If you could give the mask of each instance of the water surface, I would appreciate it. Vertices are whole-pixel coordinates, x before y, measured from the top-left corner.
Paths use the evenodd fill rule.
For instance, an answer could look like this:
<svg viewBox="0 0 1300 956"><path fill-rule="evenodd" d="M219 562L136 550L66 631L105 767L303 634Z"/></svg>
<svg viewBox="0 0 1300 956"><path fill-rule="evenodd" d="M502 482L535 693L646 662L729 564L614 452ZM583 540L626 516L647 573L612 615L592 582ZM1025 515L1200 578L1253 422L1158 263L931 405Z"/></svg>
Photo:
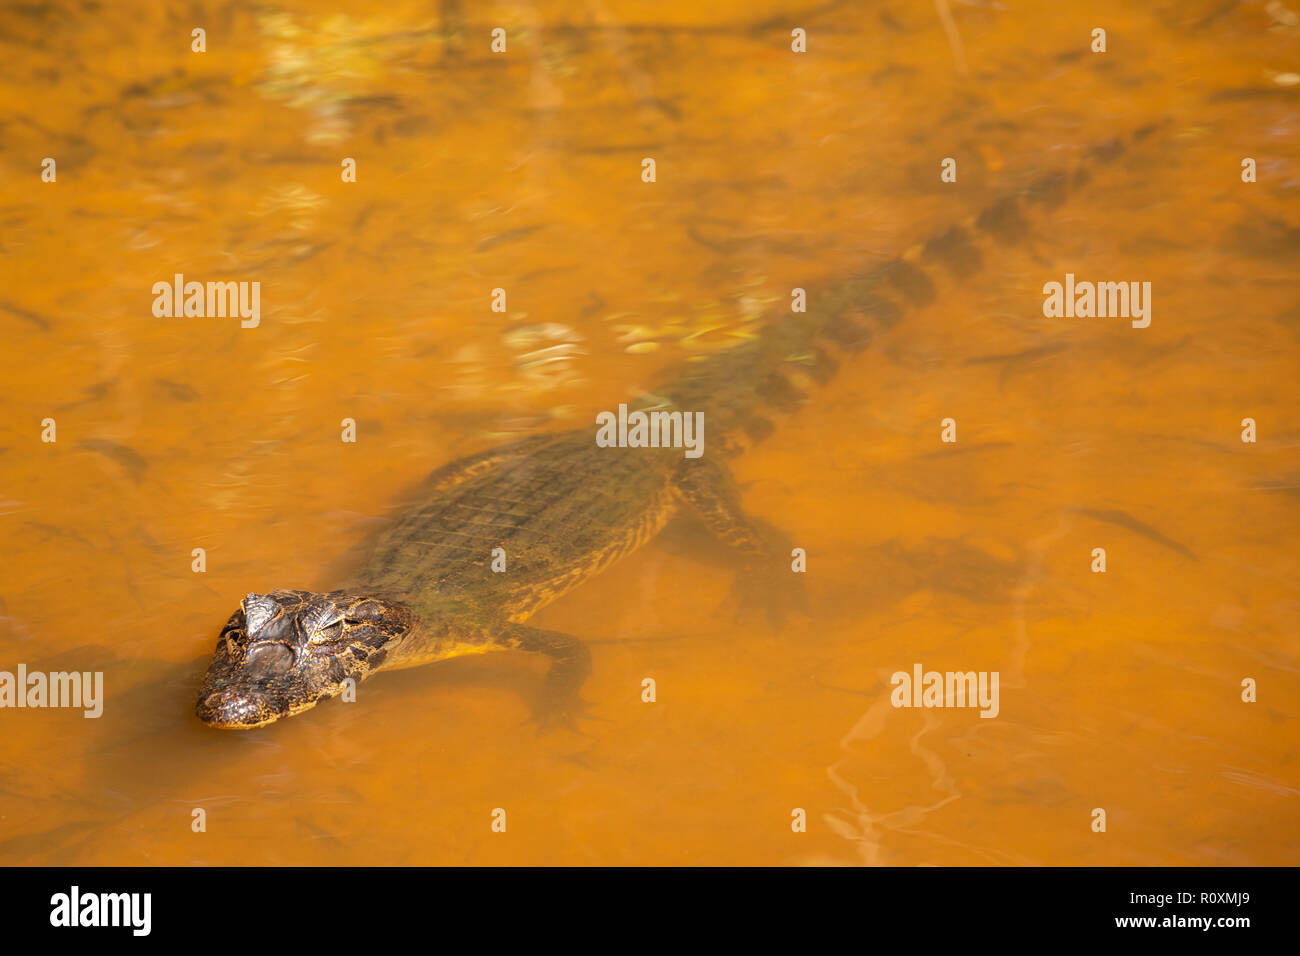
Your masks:
<svg viewBox="0 0 1300 956"><path fill-rule="evenodd" d="M1 12L0 145L0 668L103 670L108 699L99 721L74 711L0 710L0 862L54 864L642 863L825 864L1296 864L1300 351L1300 121L1296 19L1279 4L952 3L956 47L933 4L600 3L264 5L30 4ZM359 695L252 734L215 733L192 718L193 694L220 627L246 591L332 587L354 548L433 467L513 437L579 425L654 386L663 368L742 343L787 312L790 292L861 275L1109 138L1161 121L1144 149L1103 168L1035 233L881 337L735 467L748 509L808 551L809 612L781 623L733 614L729 557L686 522L542 612L533 623L589 637L595 658L582 734L539 736L528 721L544 664L497 655L377 677ZM1043 318L1041 286L1064 276L1153 282L1153 324ZM263 282L261 323L152 317L150 287L174 275ZM931 669L1000 671L1001 711L891 709L889 676L918 662ZM938 182L944 156L959 159L958 183ZM1241 157L1257 158L1259 183L1240 182ZM958 444L939 443L940 420L957 419ZM39 182L42 157L58 159L57 184ZM1108 29L1108 53L1088 51L1095 26ZM342 157L357 158L358 183L340 182ZM794 26L808 30L808 54L790 52ZM206 27L207 53L189 52L193 27ZM507 29L507 54L489 51L494 26ZM495 807L508 810L507 834L489 832ZM790 832L794 807L808 811L808 833ZM1259 442L1240 441L1242 418L1258 422ZM657 679L658 703L640 701L643 678ZM342 419L357 421L359 442L339 441ZM496 287L508 290L507 313L488 310ZM1258 681L1258 703L1240 701L1245 677ZM657 159L657 183L640 181L645 156ZM1091 832L1094 807L1107 809L1108 832ZM1089 570L1095 547L1107 549L1107 573ZM57 443L39 441L46 417L57 419ZM207 573L191 572L192 549L206 549ZM207 832L191 832L193 808L207 810Z"/></svg>

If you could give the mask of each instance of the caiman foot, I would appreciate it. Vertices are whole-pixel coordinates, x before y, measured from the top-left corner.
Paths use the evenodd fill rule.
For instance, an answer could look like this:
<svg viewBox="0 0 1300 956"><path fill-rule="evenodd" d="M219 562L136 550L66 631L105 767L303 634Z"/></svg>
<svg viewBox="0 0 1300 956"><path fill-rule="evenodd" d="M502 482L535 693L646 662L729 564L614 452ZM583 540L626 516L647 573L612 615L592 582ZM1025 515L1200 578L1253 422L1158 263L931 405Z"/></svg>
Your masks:
<svg viewBox="0 0 1300 956"><path fill-rule="evenodd" d="M538 736L547 736L558 730L565 730L581 736L589 736L579 727L578 720L605 720L592 714L588 709L589 705L575 694L564 697L553 697L543 694L527 723L536 726Z"/></svg>
<svg viewBox="0 0 1300 956"><path fill-rule="evenodd" d="M560 729L581 733L576 718L599 719L587 712L587 705L578 695L591 669L590 652L578 638L563 633L516 624L505 624L500 635L511 648L545 654L553 660L530 722L537 723L539 734L547 734Z"/></svg>
<svg viewBox="0 0 1300 956"><path fill-rule="evenodd" d="M678 492L717 537L732 548L742 559L730 596L720 608L726 613L731 613L738 622L751 621L763 614L772 626L779 627L787 620L790 611L808 614L803 575L791 569L791 540L782 532L770 524L748 517L741 504L739 491L729 471L720 463L686 459L680 468L677 479Z"/></svg>
<svg viewBox="0 0 1300 956"><path fill-rule="evenodd" d="M790 560L777 551L765 562L749 561L738 570L728 597L720 606L720 612L731 615L736 623L752 623L764 618L772 628L780 628L788 622L793 612L807 617L809 610L804 581L805 575L791 571ZM790 554L788 547L783 554Z"/></svg>

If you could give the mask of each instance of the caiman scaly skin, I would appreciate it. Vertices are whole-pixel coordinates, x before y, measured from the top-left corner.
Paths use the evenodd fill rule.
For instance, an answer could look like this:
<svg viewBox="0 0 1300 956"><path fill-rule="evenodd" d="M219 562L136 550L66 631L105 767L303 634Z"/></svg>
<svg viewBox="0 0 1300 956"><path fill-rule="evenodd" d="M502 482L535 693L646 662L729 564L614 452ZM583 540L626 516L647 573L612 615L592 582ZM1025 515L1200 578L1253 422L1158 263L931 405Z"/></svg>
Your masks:
<svg viewBox="0 0 1300 956"><path fill-rule="evenodd" d="M346 588L328 592L278 590L247 596L223 629L200 692L196 713L209 726L230 729L256 728L304 710L381 670L417 666L463 655L512 649L550 655L541 719L571 724L579 690L591 667L588 651L577 638L523 624L534 612L653 538L677 509L689 508L745 558L741 578L754 596L790 587L789 551L776 551L745 516L724 459L771 432L770 411L793 412L804 400L804 387L830 381L839 365L835 354L858 352L910 310L933 301L941 284L961 281L980 270L987 246L1023 242L1032 218L1059 206L1087 177L1087 163L1108 163L1125 150L1119 139L1094 148L1074 170L1045 173L1024 188L860 278L827 290L809 289L810 311L780 318L755 339L682 369L639 406L705 413L705 456L686 459L681 448L598 448L595 427L526 438L452 462L429 476L418 502L398 519ZM492 551L505 549L507 571L491 571ZM1144 140L1153 129L1144 127L1129 139Z"/></svg>

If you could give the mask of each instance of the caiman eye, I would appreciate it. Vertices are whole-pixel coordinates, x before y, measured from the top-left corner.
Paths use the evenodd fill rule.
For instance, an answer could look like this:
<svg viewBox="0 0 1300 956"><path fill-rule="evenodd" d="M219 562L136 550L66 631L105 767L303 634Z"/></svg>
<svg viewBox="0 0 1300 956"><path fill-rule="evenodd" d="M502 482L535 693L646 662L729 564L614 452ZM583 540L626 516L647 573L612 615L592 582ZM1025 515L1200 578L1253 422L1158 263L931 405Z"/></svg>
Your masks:
<svg viewBox="0 0 1300 956"><path fill-rule="evenodd" d="M241 626L238 624L230 624L224 630L220 638L225 644L228 653L233 655L236 651L238 642L241 635Z"/></svg>
<svg viewBox="0 0 1300 956"><path fill-rule="evenodd" d="M362 623L380 620L384 615L384 606L376 601L367 599L352 607L348 612L347 619L349 623Z"/></svg>
<svg viewBox="0 0 1300 956"><path fill-rule="evenodd" d="M323 627L317 629L310 639L310 642L314 644L325 643L331 643L337 641L342 637L343 629L343 622L340 618L327 626Z"/></svg>

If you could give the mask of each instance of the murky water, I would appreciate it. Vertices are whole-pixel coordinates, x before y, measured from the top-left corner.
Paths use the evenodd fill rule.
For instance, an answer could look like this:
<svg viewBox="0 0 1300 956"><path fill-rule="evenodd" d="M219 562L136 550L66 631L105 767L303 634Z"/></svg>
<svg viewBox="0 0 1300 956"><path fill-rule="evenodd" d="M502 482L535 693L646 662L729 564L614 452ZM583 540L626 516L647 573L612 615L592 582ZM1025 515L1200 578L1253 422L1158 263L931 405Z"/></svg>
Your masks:
<svg viewBox="0 0 1300 956"><path fill-rule="evenodd" d="M1 13L0 227L0 670L103 670L106 702L98 721L71 710L0 709L0 863L505 863L1296 864L1300 485L1300 85L1300 7L1278 3L951 4L952 36L935 4L620 3L445 3L314 6L30 3ZM748 509L808 551L809 612L779 624L732 614L730 557L687 521L537 615L536 624L589 637L594 659L583 732L538 736L528 720L544 665L526 656L490 655L376 677L353 705L336 702L247 735L209 731L191 715L198 681L221 625L247 591L333 587L331 578L410 486L438 465L514 436L576 426L655 385L662 368L746 341L788 313L790 290L860 276L1108 138L1160 121L1160 130L1070 195L1070 203L891 330L735 466ZM1151 281L1153 322L1044 318L1042 285L1070 272L1082 279ZM924 668L1001 673L1000 713L890 707L890 674ZM261 321L153 317L151 287L174 276L261 282ZM939 182L941 158L957 158L958 183ZM807 30L808 53L791 53L791 28ZM1093 27L1107 28L1107 53L1089 51ZM357 160L357 183L341 183L341 158ZM194 27L207 29L207 53L189 51ZM1245 156L1257 159L1258 183L1240 181ZM57 183L39 180L45 156L57 159ZM493 808L507 810L507 833L490 832ZM357 421L358 442L340 442L342 419ZM507 30L507 53L489 50L495 26ZM940 420L952 417L958 443L940 442ZM658 702L641 702L643 678L656 678ZM490 311L492 289L507 289L506 313ZM657 182L641 182L642 158L657 160ZM792 809L807 811L807 833L791 832Z"/></svg>

